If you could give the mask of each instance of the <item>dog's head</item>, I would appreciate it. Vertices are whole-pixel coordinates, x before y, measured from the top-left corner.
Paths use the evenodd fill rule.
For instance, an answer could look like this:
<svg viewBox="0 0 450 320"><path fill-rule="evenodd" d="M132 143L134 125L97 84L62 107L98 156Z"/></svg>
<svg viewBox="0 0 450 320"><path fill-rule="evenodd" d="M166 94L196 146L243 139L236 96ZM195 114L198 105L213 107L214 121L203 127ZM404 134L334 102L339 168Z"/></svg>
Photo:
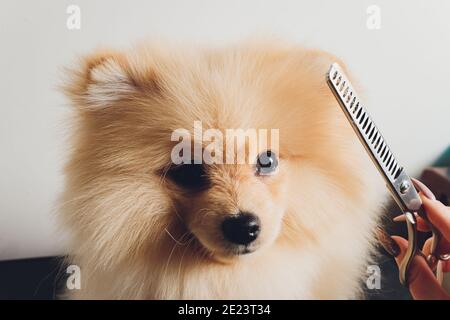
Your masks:
<svg viewBox="0 0 450 320"><path fill-rule="evenodd" d="M331 226L338 217L330 216L329 205L338 209L343 195L355 197L361 184L357 174L359 159L352 157L354 138L325 83L325 74L334 58L326 53L281 45L253 44L234 48L213 50L176 50L156 48L136 48L129 53L115 52L100 52L85 58L80 69L71 72L72 77L65 90L76 106L77 122L74 153L68 167L68 183L66 198L73 203L70 223L80 238L87 243L95 241L95 246L115 258L136 252L158 242L182 242L190 237L211 256L219 260L230 260L247 253L261 251L279 241L314 241L324 226ZM337 202L324 204L323 195Z"/></svg>

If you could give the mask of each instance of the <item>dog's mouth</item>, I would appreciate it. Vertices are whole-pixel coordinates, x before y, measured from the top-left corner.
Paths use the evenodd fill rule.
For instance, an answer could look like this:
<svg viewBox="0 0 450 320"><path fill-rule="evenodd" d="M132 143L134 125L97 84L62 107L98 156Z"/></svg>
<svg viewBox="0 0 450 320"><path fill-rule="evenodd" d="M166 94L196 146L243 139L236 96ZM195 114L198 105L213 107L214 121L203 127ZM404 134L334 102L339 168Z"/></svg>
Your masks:
<svg viewBox="0 0 450 320"><path fill-rule="evenodd" d="M214 244L214 246L205 243L198 237L192 232L192 237L194 237L200 251L204 253L204 257L205 256L214 261L223 263L224 262L228 263L233 261L241 256L247 255L255 252L258 250L258 246L254 244L250 245L234 245L226 243Z"/></svg>
<svg viewBox="0 0 450 320"><path fill-rule="evenodd" d="M241 256L247 255L253 253L258 250L259 246L255 244L247 245L236 245L230 244L225 241L220 241L217 243L211 243L205 240L202 241L201 237L195 234L195 232L190 231L189 237L191 244L191 248L201 256L205 259L222 263L229 263L233 261Z"/></svg>
<svg viewBox="0 0 450 320"><path fill-rule="evenodd" d="M231 255L236 255L236 256L248 254L255 252L258 249L248 246L237 246L229 249Z"/></svg>
<svg viewBox="0 0 450 320"><path fill-rule="evenodd" d="M240 256L251 254L259 249L261 245L261 223L257 216L247 213L240 213L218 220L209 220L209 223L186 225L189 231L195 239L198 244L199 249L208 257L214 260L229 261L237 258Z"/></svg>
<svg viewBox="0 0 450 320"><path fill-rule="evenodd" d="M238 259L242 256L248 255L258 250L255 248L246 247L242 246L244 247L237 247L225 248L222 250L217 250L209 251L210 253L210 259L211 259L216 262L228 264L226 263L232 263ZM207 249L205 248L205 250L209 250Z"/></svg>

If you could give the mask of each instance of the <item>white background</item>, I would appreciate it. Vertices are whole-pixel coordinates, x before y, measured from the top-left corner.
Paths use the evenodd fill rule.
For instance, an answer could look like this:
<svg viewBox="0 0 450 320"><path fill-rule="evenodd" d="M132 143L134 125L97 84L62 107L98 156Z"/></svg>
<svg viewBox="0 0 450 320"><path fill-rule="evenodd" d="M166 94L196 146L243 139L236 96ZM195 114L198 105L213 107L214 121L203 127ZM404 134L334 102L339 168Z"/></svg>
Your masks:
<svg viewBox="0 0 450 320"><path fill-rule="evenodd" d="M450 1L375 1L353 0L332 1L190 0L141 1L47 0L35 1L1 0L0 5L0 245L0 259L50 255L64 253L63 234L58 233L53 218L54 204L62 185L62 164L64 160L64 138L67 131L63 120L68 108L63 96L55 90L61 78L60 67L69 65L78 54L87 52L99 46L114 46L127 47L139 40L160 38L171 41L196 42L204 44L222 44L244 39L249 36L278 36L307 46L325 49L343 58L350 67L365 92L367 106L394 152L412 174L418 174L423 167L433 161L450 142L449 64L450 52ZM67 30L66 25L66 7L76 3L81 9L81 30ZM374 4L381 8L381 30L370 30L366 27L367 7Z"/></svg>

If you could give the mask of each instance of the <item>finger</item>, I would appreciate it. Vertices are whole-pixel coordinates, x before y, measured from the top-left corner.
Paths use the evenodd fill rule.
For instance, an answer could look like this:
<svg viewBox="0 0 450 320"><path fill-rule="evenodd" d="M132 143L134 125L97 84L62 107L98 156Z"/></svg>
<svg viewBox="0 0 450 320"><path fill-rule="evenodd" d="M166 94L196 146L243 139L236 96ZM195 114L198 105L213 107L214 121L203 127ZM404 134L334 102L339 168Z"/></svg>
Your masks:
<svg viewBox="0 0 450 320"><path fill-rule="evenodd" d="M412 260L407 274L408 282L408 287L414 299L427 300L437 300L450 299L450 295L446 294L445 292L438 282L423 256L417 253ZM395 258L397 264L399 266L405 255L408 244L407 240L397 236L390 237L394 240L400 249L400 253Z"/></svg>
<svg viewBox="0 0 450 320"><path fill-rule="evenodd" d="M415 215L417 222L417 227L418 231L423 232L427 232L431 230L431 229L426 221L415 213L413 214ZM403 214L393 218L393 221L396 222L402 222L406 221L406 216Z"/></svg>
<svg viewBox="0 0 450 320"><path fill-rule="evenodd" d="M445 255L450 254L450 242L447 242L445 239L444 241L440 241L439 245L438 243L437 253L440 255Z"/></svg>
<svg viewBox="0 0 450 320"><path fill-rule="evenodd" d="M425 257L428 257L430 255L431 251L431 247L433 240L434 239L430 238L426 240L423 246L422 251Z"/></svg>
<svg viewBox="0 0 450 320"><path fill-rule="evenodd" d="M450 253L450 243L446 242L446 240L443 240L438 243L436 248L434 252L432 252L432 248L433 242L436 239L432 238L428 238L430 239L427 239L423 246L422 251L425 257L427 257L427 258L431 255L438 258L439 260L439 257L444 256Z"/></svg>
<svg viewBox="0 0 450 320"><path fill-rule="evenodd" d="M432 200L436 200L436 198L432 191L423 183L421 181L414 178L411 178L412 181L417 190L424 194L427 198Z"/></svg>
<svg viewBox="0 0 450 320"><path fill-rule="evenodd" d="M446 206L437 200L433 200L429 199L420 192L420 196L422 200L424 208L427 214L427 217L432 224L439 230L444 238L450 243L450 208Z"/></svg>
<svg viewBox="0 0 450 320"><path fill-rule="evenodd" d="M439 262L441 263L442 272L449 273L450 273L450 260L445 260L447 261L443 261Z"/></svg>
<svg viewBox="0 0 450 320"><path fill-rule="evenodd" d="M442 240L438 243L434 253L435 256L445 255L450 253L450 243L448 242L444 239L445 240ZM426 240L422 249L423 254L427 257L431 254L433 241L436 239L430 238Z"/></svg>
<svg viewBox="0 0 450 320"><path fill-rule="evenodd" d="M432 248L433 242L436 239L432 238L430 238L425 241L422 250L423 255L428 259L428 257L432 254L434 256L439 258L439 256L444 255L450 253L450 244L445 241L440 241L437 246L435 252L432 252Z"/></svg>
<svg viewBox="0 0 450 320"><path fill-rule="evenodd" d="M386 231L380 227L376 227L376 235L378 239L379 242L387 253L392 256L395 257L400 253L400 249L398 245Z"/></svg>

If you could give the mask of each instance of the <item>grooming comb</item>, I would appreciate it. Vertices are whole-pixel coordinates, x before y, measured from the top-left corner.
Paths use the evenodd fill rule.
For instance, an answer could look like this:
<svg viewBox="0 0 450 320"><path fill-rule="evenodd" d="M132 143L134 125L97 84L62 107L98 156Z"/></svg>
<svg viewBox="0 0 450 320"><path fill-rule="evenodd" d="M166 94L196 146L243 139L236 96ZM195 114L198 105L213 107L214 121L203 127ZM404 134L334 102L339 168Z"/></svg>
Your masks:
<svg viewBox="0 0 450 320"><path fill-rule="evenodd" d="M428 221L422 207L422 202L416 190L421 190L420 184L410 178L394 156L381 133L368 113L363 106L354 88L340 66L336 63L333 63L327 75L327 82L330 88L358 137L385 181L386 185L394 199L405 215L406 219L408 234L408 248L402 261L399 268L399 276L401 284L407 284L407 277L409 265L417 251L417 225L414 213L415 212ZM438 258L435 253L440 237L439 231L432 227L433 236L432 253L428 260L431 268L435 271Z"/></svg>

